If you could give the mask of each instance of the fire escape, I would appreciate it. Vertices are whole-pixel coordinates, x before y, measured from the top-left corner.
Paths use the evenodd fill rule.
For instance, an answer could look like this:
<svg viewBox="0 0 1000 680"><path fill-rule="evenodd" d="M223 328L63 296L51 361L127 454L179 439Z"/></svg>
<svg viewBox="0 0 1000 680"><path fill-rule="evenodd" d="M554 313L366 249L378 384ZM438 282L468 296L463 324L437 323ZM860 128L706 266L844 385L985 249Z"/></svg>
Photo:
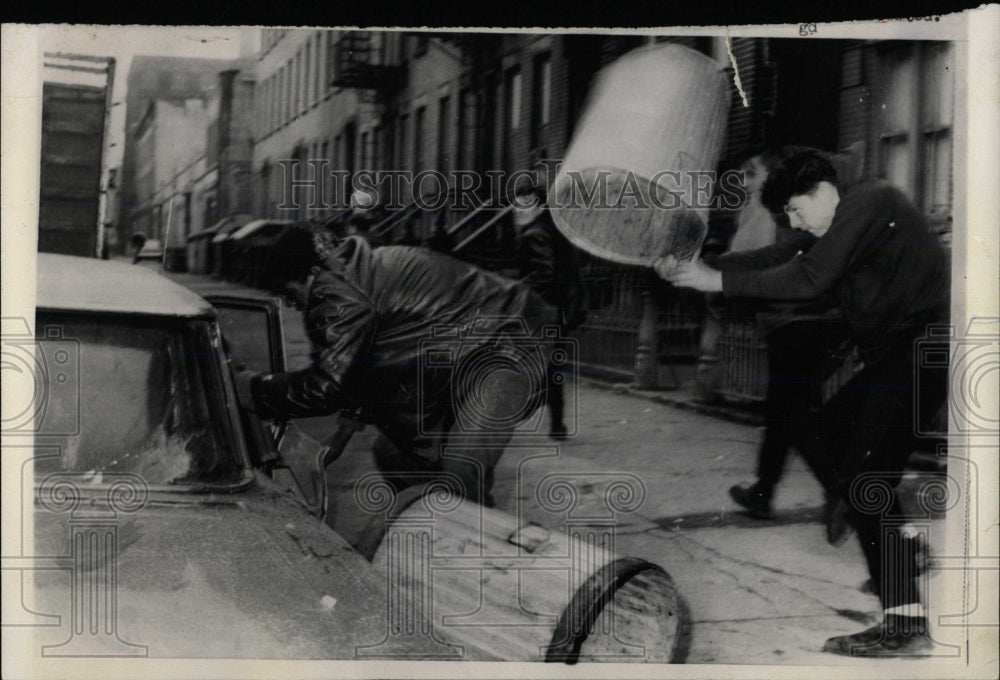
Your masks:
<svg viewBox="0 0 1000 680"><path fill-rule="evenodd" d="M395 63L387 53L387 42L385 33L368 31L345 31L340 36L331 55L333 76L330 85L358 90L361 98L368 103L385 102L390 95L404 85L406 71L403 63Z"/></svg>

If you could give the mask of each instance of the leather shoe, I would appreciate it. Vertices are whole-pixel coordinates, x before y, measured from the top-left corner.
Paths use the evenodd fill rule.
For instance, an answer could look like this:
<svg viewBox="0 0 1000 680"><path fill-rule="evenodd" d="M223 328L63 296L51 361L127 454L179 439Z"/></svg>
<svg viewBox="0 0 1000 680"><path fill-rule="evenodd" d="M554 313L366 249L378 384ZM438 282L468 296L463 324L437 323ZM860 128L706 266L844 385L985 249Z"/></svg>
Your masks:
<svg viewBox="0 0 1000 680"><path fill-rule="evenodd" d="M927 651L933 647L933 643L927 633L927 619L923 617L915 617L887 614L884 622L855 634L830 637L825 644L822 651L849 656L925 656Z"/></svg>
<svg viewBox="0 0 1000 680"><path fill-rule="evenodd" d="M853 533L853 528L848 519L848 507L842 498L834 496L828 499L824 512L827 538L829 544L836 547L843 545Z"/></svg>
<svg viewBox="0 0 1000 680"><path fill-rule="evenodd" d="M565 441L568 437L568 430L564 423L556 423L551 426L549 436L553 439L559 441Z"/></svg>
<svg viewBox="0 0 1000 680"><path fill-rule="evenodd" d="M762 492L756 484L752 485L739 484L734 486L729 489L729 494L733 500L743 508L751 516L762 519L773 519L774 515L773 509L771 503L770 495Z"/></svg>
<svg viewBox="0 0 1000 680"><path fill-rule="evenodd" d="M880 588L873 578L869 578L859 586L859 590L863 593L880 597Z"/></svg>

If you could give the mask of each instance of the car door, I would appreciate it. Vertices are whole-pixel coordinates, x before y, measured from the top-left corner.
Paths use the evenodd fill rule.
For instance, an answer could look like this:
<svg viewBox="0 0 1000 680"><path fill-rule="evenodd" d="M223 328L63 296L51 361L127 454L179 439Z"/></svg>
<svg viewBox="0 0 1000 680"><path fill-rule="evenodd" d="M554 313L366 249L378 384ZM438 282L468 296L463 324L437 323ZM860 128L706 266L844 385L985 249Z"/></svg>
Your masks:
<svg viewBox="0 0 1000 680"><path fill-rule="evenodd" d="M292 422L264 422L254 413L242 411L241 418L247 437L253 463L282 485L287 484L311 513L322 518L326 511L326 485L323 461L329 448L303 432ZM285 371L286 361L280 299L274 298L246 297L227 295L204 296L215 308L232 371L248 370L258 373L276 373Z"/></svg>

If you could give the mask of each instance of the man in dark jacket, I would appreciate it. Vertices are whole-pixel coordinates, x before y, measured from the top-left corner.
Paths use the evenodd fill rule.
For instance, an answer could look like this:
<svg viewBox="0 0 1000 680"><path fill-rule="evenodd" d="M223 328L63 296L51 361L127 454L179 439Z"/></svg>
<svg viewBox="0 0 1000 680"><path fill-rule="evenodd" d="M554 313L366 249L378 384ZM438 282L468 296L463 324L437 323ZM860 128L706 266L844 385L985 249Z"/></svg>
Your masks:
<svg viewBox="0 0 1000 680"><path fill-rule="evenodd" d="M271 260L293 280L290 290L305 313L306 328L315 353L310 367L290 373L236 377L241 401L265 418L310 417L359 408L382 434L375 446L376 461L387 478L399 488L426 473L437 473L472 500L490 505L492 472L515 428L535 412L544 399L545 369L552 340L542 338L545 328L555 328L557 312L523 285L427 249L395 246L372 249L362 238L350 237L338 245L320 243L320 252L314 250L315 237L305 229L287 234L275 247Z"/></svg>
<svg viewBox="0 0 1000 680"><path fill-rule="evenodd" d="M585 319L585 304L583 299L578 252L558 230L546 205L546 188L531 181L522 181L515 187L514 218L516 231L515 248L520 280L526 283L559 312L563 335L577 328ZM548 369L547 401L550 413L550 437L559 440L566 439L568 431L564 421L565 401L563 385L565 378L558 366L550 365ZM562 341L560 350L568 356L566 342Z"/></svg>
<svg viewBox="0 0 1000 680"><path fill-rule="evenodd" d="M935 335L929 326L948 322L948 273L944 252L919 209L899 190L883 182L861 183L841 194L833 166L816 152L801 152L791 156L770 176L764 191L764 203L788 213L792 224L818 236L816 244L807 252L771 269L718 271L700 262L679 263L669 257L655 263L656 272L676 285L740 296L779 300L805 300L832 291L847 320L865 366L824 409L820 419L821 436L836 464L840 494L845 498L885 613L883 623L856 634L829 638L824 651L850 655L919 654L932 645L917 583L919 541L907 537L895 491L913 444L914 423L937 410L946 396L947 371L918 362L918 340L924 353ZM948 343L938 339L937 356L947 356Z"/></svg>

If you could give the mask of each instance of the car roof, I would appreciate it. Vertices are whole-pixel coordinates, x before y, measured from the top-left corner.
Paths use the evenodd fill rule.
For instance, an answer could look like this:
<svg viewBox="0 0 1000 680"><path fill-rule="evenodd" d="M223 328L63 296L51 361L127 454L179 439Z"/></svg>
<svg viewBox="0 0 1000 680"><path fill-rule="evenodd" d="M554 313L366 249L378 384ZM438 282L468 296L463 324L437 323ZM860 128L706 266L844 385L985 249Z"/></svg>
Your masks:
<svg viewBox="0 0 1000 680"><path fill-rule="evenodd" d="M214 309L209 303L195 293L144 267L118 262L112 262L84 257L39 253L37 269L38 280L36 302L36 308L84 311L98 311L176 316L214 316Z"/></svg>

